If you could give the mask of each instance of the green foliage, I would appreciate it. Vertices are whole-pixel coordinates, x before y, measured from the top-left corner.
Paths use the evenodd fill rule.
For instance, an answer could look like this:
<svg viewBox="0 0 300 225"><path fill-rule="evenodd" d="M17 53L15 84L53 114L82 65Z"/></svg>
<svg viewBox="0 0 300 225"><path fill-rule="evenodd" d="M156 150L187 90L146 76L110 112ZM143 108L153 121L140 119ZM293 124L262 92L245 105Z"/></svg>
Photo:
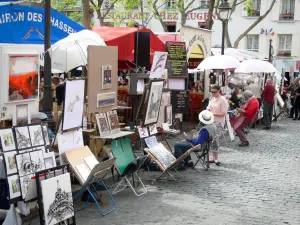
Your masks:
<svg viewBox="0 0 300 225"><path fill-rule="evenodd" d="M244 8L243 8L246 12L247 10L248 16L252 16L253 15L254 1L252 0L246 0L244 3Z"/></svg>

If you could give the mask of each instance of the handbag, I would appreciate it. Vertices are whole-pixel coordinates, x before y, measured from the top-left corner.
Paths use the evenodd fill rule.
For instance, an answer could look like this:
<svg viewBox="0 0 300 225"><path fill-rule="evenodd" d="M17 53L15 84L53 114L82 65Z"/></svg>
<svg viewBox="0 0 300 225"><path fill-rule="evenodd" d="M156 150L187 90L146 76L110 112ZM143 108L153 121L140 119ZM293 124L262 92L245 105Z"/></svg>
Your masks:
<svg viewBox="0 0 300 225"><path fill-rule="evenodd" d="M4 179L0 179L0 209L7 210L10 208L8 197L8 188L6 182L6 180Z"/></svg>

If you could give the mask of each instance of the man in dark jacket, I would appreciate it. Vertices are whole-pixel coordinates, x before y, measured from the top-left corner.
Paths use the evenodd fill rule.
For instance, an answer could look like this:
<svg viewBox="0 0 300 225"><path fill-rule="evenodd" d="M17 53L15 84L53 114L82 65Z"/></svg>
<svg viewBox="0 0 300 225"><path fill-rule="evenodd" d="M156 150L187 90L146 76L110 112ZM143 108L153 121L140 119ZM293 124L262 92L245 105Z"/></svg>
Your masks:
<svg viewBox="0 0 300 225"><path fill-rule="evenodd" d="M263 91L262 90L263 100L263 122L265 126L264 130L265 129L270 129L271 127L272 118L273 114L273 109L275 97L275 87L270 79L267 79L265 87Z"/></svg>

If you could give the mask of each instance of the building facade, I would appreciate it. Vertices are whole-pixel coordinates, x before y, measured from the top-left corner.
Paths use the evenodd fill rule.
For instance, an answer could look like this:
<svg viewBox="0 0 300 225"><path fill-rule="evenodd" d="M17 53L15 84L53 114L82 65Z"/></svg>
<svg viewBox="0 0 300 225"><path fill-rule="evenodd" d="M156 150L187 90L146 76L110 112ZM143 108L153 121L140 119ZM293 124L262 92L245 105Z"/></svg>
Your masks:
<svg viewBox="0 0 300 225"><path fill-rule="evenodd" d="M270 40L272 40L272 46L273 63L278 70L288 73L293 73L300 70L297 65L297 61L300 61L300 9L300 0L277 0L271 12L239 42L238 48L251 51L257 52L267 58L269 57L269 52ZM165 31L158 19L153 15L151 7L145 7L143 14L139 8L124 10L124 6L116 5L108 14L105 20L107 25L111 25L126 26L128 21L134 21L148 28L157 33ZM239 36L261 16L268 10L271 4L272 0L253 0L254 6L252 12L244 11L244 4L239 4L231 17L229 24L229 34L232 45ZM175 0L166 1L160 0L157 7L162 19L165 23L169 32L179 32L181 25L180 13L174 8ZM205 21L208 16L209 0L204 1L197 1L188 9L193 9L197 8L197 10L190 12L187 16L186 25L197 28L205 28ZM221 47L222 27L221 22L217 20L217 16L213 14L214 23L212 31L212 38L211 42L213 47ZM105 0L103 7L110 7L110 0ZM95 19L95 26L99 25L99 21ZM144 0L145 6L148 0Z"/></svg>

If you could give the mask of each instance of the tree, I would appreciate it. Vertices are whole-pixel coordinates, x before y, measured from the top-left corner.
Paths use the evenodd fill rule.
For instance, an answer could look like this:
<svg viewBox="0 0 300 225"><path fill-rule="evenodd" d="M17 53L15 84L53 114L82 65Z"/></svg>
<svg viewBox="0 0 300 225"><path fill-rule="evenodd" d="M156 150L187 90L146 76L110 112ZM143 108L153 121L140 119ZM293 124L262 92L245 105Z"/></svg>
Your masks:
<svg viewBox="0 0 300 225"><path fill-rule="evenodd" d="M206 21L206 23L207 29L211 30L213 26L214 21L213 20L213 13L215 9L216 9L215 4L217 5L219 4L219 0L217 0L217 3L216 0L211 0L209 3L208 17Z"/></svg>

